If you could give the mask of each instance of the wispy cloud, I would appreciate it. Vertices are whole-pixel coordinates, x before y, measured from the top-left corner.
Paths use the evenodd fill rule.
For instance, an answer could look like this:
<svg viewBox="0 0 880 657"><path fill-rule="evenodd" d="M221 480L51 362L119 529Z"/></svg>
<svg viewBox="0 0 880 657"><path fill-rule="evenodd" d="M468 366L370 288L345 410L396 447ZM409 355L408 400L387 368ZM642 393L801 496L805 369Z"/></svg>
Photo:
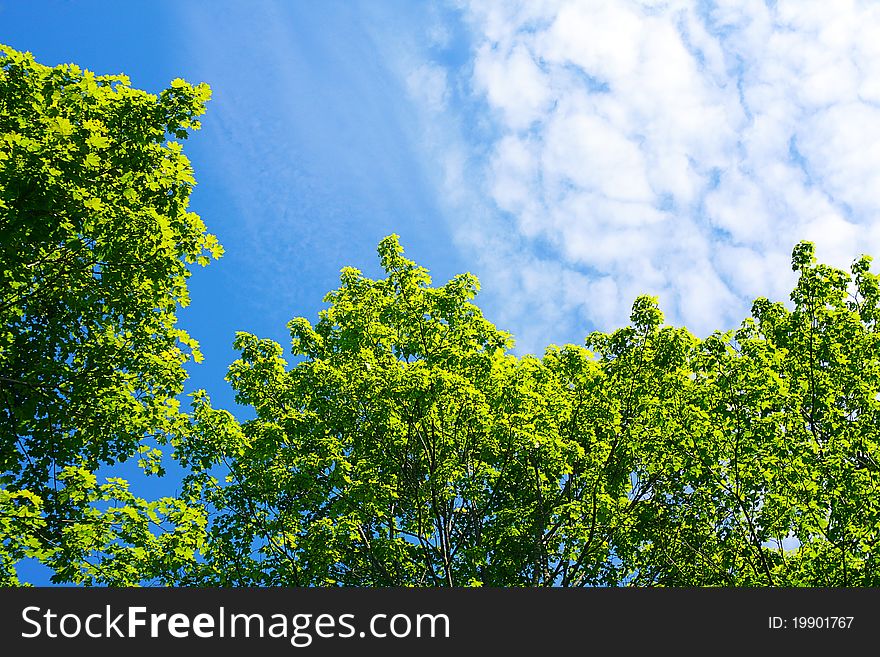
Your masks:
<svg viewBox="0 0 880 657"><path fill-rule="evenodd" d="M470 61L451 67L429 57L413 63L409 77L414 98L421 98L435 136L430 145L441 167L459 242L478 265L495 319L519 337L522 349L539 350L549 340L576 339L592 327L608 329L625 324L633 298L640 293L658 294L668 319L700 333L738 325L756 295L785 299L793 283L788 257L798 239L814 239L820 259L845 267L861 252L880 254L880 42L880 5L858 2L812 2L568 1L554 2L466 2L458 7L471 39Z"/></svg>
<svg viewBox="0 0 880 657"><path fill-rule="evenodd" d="M270 0L246 4L226 2L194 3L184 6L186 42L199 77L209 82L214 92L199 140L207 154L198 170L200 179L212 182L205 194L222 195L229 204L205 219L220 235L228 252L220 266L233 274L230 282L237 306L247 306L247 325L238 328L284 337L286 322L295 315L313 316L325 293L337 285L339 268L350 265L369 270L378 266L374 248L382 237L394 231L401 233L411 247L437 212L409 139L413 124L412 108L399 100L406 96L406 82L393 75L377 49L370 7L350 4L293 4ZM432 91L424 102L443 110L444 70L411 71L413 82ZM413 17L398 11L399 30L409 31ZM433 236L433 245L448 243Z"/></svg>

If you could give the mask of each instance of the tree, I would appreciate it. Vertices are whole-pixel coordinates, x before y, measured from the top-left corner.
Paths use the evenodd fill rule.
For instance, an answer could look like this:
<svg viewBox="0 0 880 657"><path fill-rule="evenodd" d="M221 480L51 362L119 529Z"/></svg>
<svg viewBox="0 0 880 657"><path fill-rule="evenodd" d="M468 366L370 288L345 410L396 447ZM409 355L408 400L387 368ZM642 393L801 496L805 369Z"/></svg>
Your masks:
<svg viewBox="0 0 880 657"><path fill-rule="evenodd" d="M491 325L472 302L479 283L466 273L435 289L426 270L405 258L395 235L378 245L385 278L374 281L347 267L314 327L302 317L289 323L296 365L289 366L278 343L242 333L234 341L242 355L228 371L239 402L253 406L257 418L239 425L229 413L214 410L205 396L196 401L195 430L177 448L194 471L189 483L217 513L201 561L187 582L225 585L490 586L826 586L877 586L878 486L878 286L866 256L854 263L853 275L813 262L811 243L797 245L792 263L801 277L792 295L793 309L759 298L741 328L699 340L685 329L665 326L655 298L637 298L628 328L589 334L585 346L549 346L542 358L512 355L510 336ZM223 483L208 473L217 465L229 474Z"/></svg>
<svg viewBox="0 0 880 657"><path fill-rule="evenodd" d="M252 404L258 417L238 428L232 417L201 402L191 449L182 458L205 472L217 463L229 469L228 486L204 475L194 477L220 514L209 537L203 581L223 585L343 585L376 586L546 585L607 580L608 539L625 498L626 467L606 461L608 431L593 421L604 416L603 400L594 398L602 374L581 347L550 350L544 360L513 357L509 335L496 329L471 302L479 287L475 278L465 273L435 289L425 269L406 259L395 235L378 245L386 279L370 280L353 268L343 269L340 288L325 297L330 306L314 327L303 317L290 322L293 355L304 359L288 371L279 344L241 333L235 343L243 355L229 370L239 403Z"/></svg>
<svg viewBox="0 0 880 657"><path fill-rule="evenodd" d="M185 379L184 363L200 359L197 343L176 326L176 308L187 305L188 264L205 265L223 251L197 214L186 210L195 178L179 141L195 130L211 91L203 84L193 86L179 79L157 96L133 88L125 75L97 76L74 65L42 66L30 55L0 45L0 399L0 557L2 582L15 582L14 563L24 556L37 556L56 563L73 581L89 568L71 555L107 544L118 546L120 535L131 529L109 511L96 517L95 502L125 499L120 508L141 504L124 491L124 481L100 488L91 474L99 467L137 457L146 474L162 473L160 445L187 426L177 399Z"/></svg>
<svg viewBox="0 0 880 657"><path fill-rule="evenodd" d="M641 496L619 556L628 584L681 586L877 586L876 547L880 532L876 493L880 479L878 455L880 392L877 321L880 299L877 276L869 272L870 258L865 255L854 262L850 273L815 262L813 244L802 241L793 251L792 266L800 278L791 296L792 308L760 297L754 302L751 315L736 331L718 332L700 342L685 332L661 326L660 315L609 335L595 334L588 339L608 373L626 372L608 390L628 410L622 418L635 455L631 499Z"/></svg>

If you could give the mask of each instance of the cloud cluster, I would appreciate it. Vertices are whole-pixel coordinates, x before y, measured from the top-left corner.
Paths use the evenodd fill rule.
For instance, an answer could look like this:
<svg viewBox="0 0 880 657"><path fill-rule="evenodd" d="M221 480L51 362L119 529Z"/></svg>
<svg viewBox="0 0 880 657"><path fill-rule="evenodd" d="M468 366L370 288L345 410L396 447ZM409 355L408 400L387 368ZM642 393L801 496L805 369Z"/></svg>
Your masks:
<svg viewBox="0 0 880 657"><path fill-rule="evenodd" d="M880 41L880 5L867 2L789 0L652 1L578 0L505 3L474 1L460 7L473 44L470 65L455 69L421 68L410 77L436 115L447 111L456 83L474 105L459 114L459 121L487 121L483 143L471 142L470 158L447 158L449 192L461 197L461 184L486 202L460 214L459 239L477 259L498 322L515 333L526 350L540 349L549 339L566 338L593 328L609 329L625 324L633 298L642 292L658 295L668 320L701 334L738 325L756 295L785 300L794 280L789 267L791 248L799 239L814 239L821 260L846 268L859 253L880 254ZM450 138L448 150L461 148Z"/></svg>

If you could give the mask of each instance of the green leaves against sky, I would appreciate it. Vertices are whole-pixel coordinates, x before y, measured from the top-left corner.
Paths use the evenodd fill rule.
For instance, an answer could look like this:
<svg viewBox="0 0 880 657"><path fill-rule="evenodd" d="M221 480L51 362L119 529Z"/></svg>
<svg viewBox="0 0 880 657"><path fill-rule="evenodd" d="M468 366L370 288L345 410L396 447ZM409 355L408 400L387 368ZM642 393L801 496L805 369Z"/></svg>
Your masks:
<svg viewBox="0 0 880 657"><path fill-rule="evenodd" d="M200 358L195 341L175 327L177 307L187 305L187 264L220 256L221 250L198 216L186 209L195 178L178 142L197 126L210 90L178 81L158 96L132 89L124 76L96 76L73 65L50 68L35 63L30 55L3 48L0 63L0 376L0 468L3 486L0 513L8 527L0 556L10 582L16 582L12 567L19 557L31 553L57 568L63 581L76 581L93 567L75 556L90 553L101 536L108 568L116 570L127 542L147 540L111 509L96 516L95 502L135 504L121 488L97 486L91 473L102 465L138 457L146 474L162 471L156 446L179 434L187 419L177 408L185 379L184 362ZM127 575L134 582L144 576L145 571Z"/></svg>
<svg viewBox="0 0 880 657"><path fill-rule="evenodd" d="M239 332L227 380L256 418L242 423L197 392L187 413L179 407L189 359L199 360L198 343L176 327L176 310L186 305L188 267L220 256L223 249L187 205L195 178L179 142L197 127L210 91L177 79L158 96L132 89L124 76L95 76L74 66L42 67L29 55L2 47L0 78L0 584L20 585L15 564L34 557L52 568L57 582L118 585L325 586L878 586L875 547L880 529L878 280L865 256L847 273L815 262L810 242L796 245L791 265L800 275L789 306L759 298L740 328L699 340L685 329L666 326L654 298L636 298L629 327L587 335L584 345L549 346L542 357L514 355L512 337L492 325L473 302L479 283L468 273L435 287L425 269L407 259L395 235L378 244L384 278L373 280L347 267L315 323L301 317L289 322L291 363L276 342ZM137 498L122 479L98 480L97 469L135 458L146 475L161 475L170 456L188 473L178 494L151 501Z"/></svg>

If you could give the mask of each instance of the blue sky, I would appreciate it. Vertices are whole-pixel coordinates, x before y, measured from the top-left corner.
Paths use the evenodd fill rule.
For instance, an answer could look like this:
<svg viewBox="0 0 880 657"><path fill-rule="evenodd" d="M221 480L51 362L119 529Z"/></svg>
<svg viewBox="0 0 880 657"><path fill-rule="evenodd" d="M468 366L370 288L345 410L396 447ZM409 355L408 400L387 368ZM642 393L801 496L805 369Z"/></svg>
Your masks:
<svg viewBox="0 0 880 657"><path fill-rule="evenodd" d="M792 247L800 239L815 240L819 259L845 268L860 253L880 254L880 45L880 5L853 1L637 1L423 2L376 0L370 2L96 1L0 1L0 40L48 65L73 62L99 73L126 73L137 87L157 93L178 76L214 89L201 129L184 146L199 180L191 204L226 248L226 256L191 277L192 304L180 313L181 325L200 341L206 360L191 370L190 389L206 388L219 407L234 404L222 376L236 355L230 348L235 330L245 330L287 344L286 321L300 315L313 319L344 265L378 275L375 247L383 236L396 231L408 253L440 282L468 270L483 281L478 302L491 320L516 337L518 353L540 353L548 343L580 342L589 330L622 327L637 294L657 294L668 321L701 335L739 325L757 295L785 301L794 281L788 264Z"/></svg>
<svg viewBox="0 0 880 657"><path fill-rule="evenodd" d="M419 109L409 100L391 51L404 45L435 10L407 3L243 3L213 2L0 2L0 42L31 52L44 65L73 62L98 73L127 73L135 86L157 93L176 77L210 84L213 95L199 130L184 145L199 181L190 203L225 247L225 257L204 269L196 268L190 281L191 305L180 312L180 323L200 342L206 361L191 369L191 387L205 387L220 404L233 402L222 377L235 354L230 347L235 331L243 330L288 343L286 323L297 314L314 318L326 292L338 285L339 270L348 264L378 275L376 247L383 236L397 231L408 253L444 281L468 266L456 247L420 141ZM402 34L399 43L379 43L394 31ZM466 55L438 53L449 62Z"/></svg>

